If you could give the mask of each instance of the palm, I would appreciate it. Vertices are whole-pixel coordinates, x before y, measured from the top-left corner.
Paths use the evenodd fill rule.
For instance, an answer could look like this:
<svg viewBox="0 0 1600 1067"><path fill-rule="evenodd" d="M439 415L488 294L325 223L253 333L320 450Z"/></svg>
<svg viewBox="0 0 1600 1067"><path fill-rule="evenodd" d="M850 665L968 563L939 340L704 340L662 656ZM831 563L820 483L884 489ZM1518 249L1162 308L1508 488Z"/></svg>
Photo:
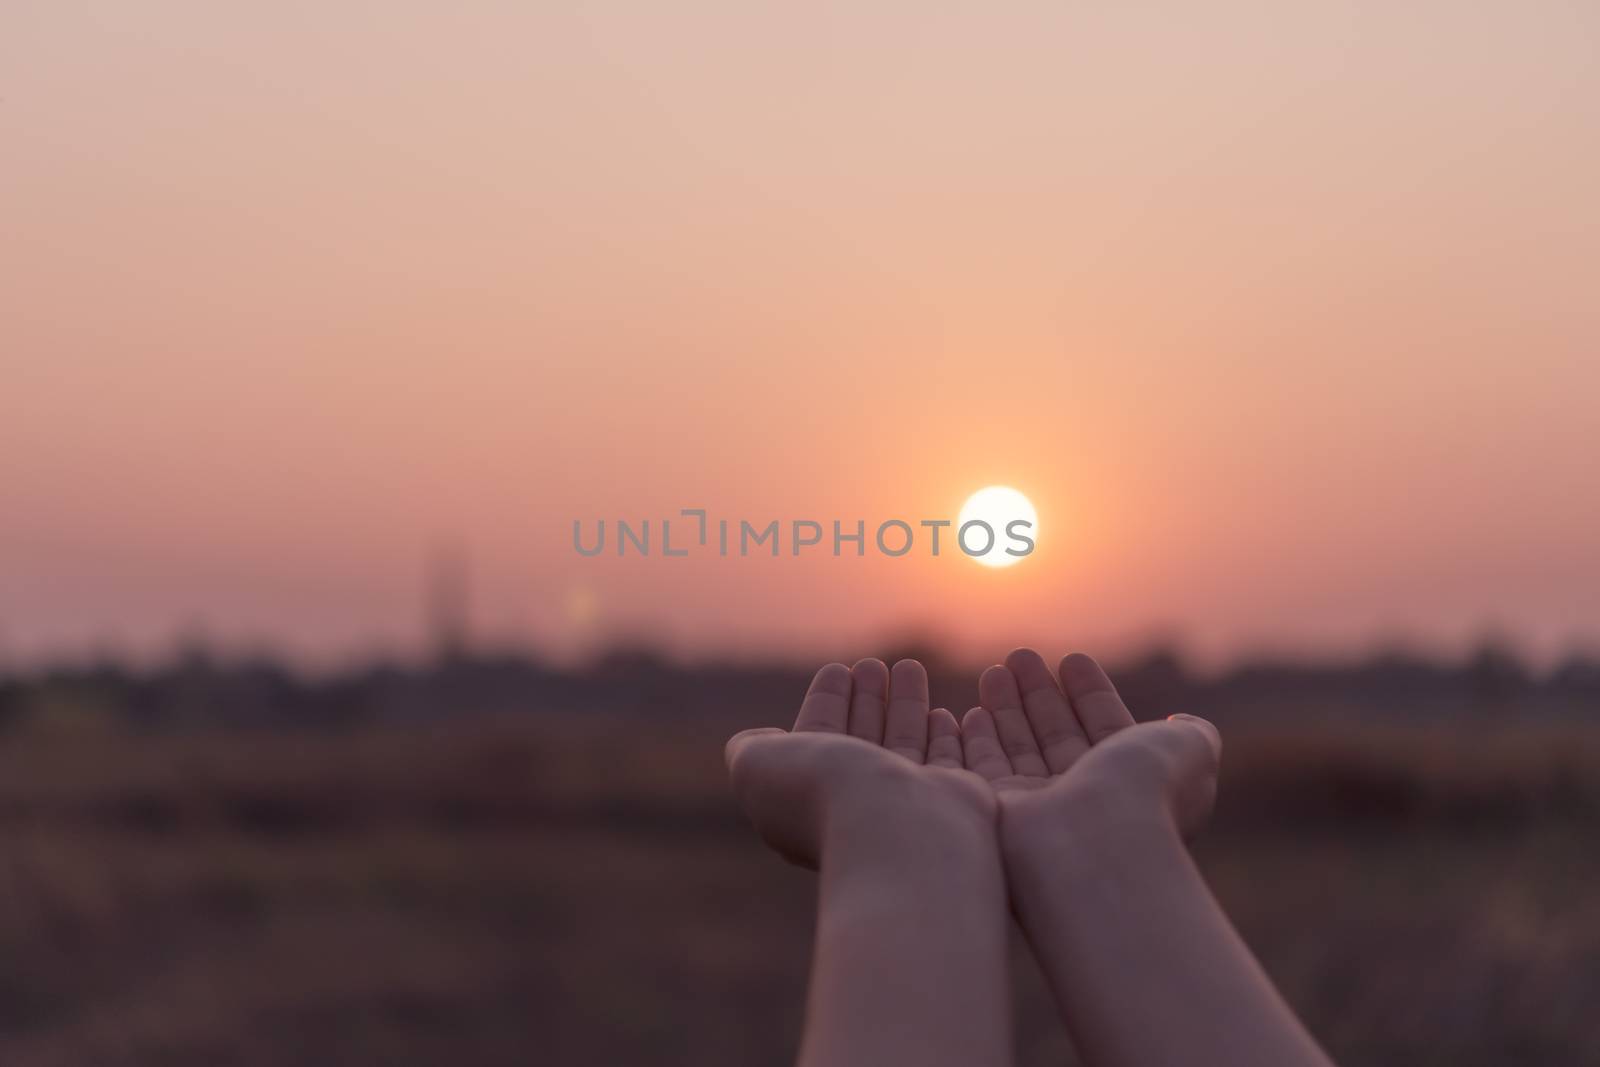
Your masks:
<svg viewBox="0 0 1600 1067"><path fill-rule="evenodd" d="M1026 648L1013 651L1004 664L991 667L979 678L980 704L965 715L962 724L965 766L986 780L1002 806L1063 781L1097 745L1134 723L1131 715L1104 671L1090 657L1077 653L1062 659L1058 680L1037 652Z"/></svg>
<svg viewBox="0 0 1600 1067"><path fill-rule="evenodd" d="M773 728L744 731L729 741L728 757L736 795L761 834L778 852L807 867L816 865L821 818L826 801L860 792L905 789L920 797L954 797L967 804L993 809L993 795L980 777L964 768L960 729L953 715L944 708L930 710L927 674L915 660L897 661L892 671L877 659L866 659L849 668L833 663L816 672L791 732Z"/></svg>
<svg viewBox="0 0 1600 1067"><path fill-rule="evenodd" d="M1020 648L1009 655L1005 666L990 667L980 679L981 706L969 710L962 723L965 765L988 782L1001 809L1018 818L1059 816L1061 806L1095 793L1118 804L1162 804L1183 832L1191 832L1208 818L1215 795L1220 740L1211 724L1187 715L1175 715L1168 721L1136 724L1105 672L1089 657L1079 654L1065 656L1059 668L1059 685L1036 652Z"/></svg>

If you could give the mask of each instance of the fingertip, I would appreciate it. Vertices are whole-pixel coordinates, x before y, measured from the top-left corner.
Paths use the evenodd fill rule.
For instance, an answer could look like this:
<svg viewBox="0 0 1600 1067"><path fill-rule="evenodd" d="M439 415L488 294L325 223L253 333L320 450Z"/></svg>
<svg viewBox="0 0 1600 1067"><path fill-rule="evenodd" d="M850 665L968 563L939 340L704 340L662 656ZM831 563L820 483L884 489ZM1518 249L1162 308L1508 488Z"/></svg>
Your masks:
<svg viewBox="0 0 1600 1067"><path fill-rule="evenodd" d="M894 664L891 673L882 742L885 747L917 762L925 762L928 738L929 685L927 675L921 663L913 659L902 659Z"/></svg>
<svg viewBox="0 0 1600 1067"><path fill-rule="evenodd" d="M915 659L906 658L896 661L890 672L890 691L894 699L926 699L928 692L928 678L926 670L921 662Z"/></svg>
<svg viewBox="0 0 1600 1067"><path fill-rule="evenodd" d="M757 727L743 730L738 732L729 738L728 744L741 743L755 737L789 733L782 727Z"/></svg>
<svg viewBox="0 0 1600 1067"><path fill-rule="evenodd" d="M1025 666L1037 663L1042 665L1044 661L1041 655L1033 648L1026 646L1020 646L1010 651L1003 660L1004 666L1016 673L1019 666Z"/></svg>
<svg viewBox="0 0 1600 1067"><path fill-rule="evenodd" d="M889 686L888 669L881 660L869 657L860 660L850 668L852 690L848 718L847 733L880 745L883 738L884 708Z"/></svg>
<svg viewBox="0 0 1600 1067"><path fill-rule="evenodd" d="M992 716L986 707L979 706L973 706L965 713L959 723L959 728L964 735L971 733L982 733L987 729L991 733L994 727Z"/></svg>
<svg viewBox="0 0 1600 1067"><path fill-rule="evenodd" d="M775 727L750 728L739 732L730 737L725 744L724 749L725 765L731 768L733 762L738 752L756 738L761 737L787 733L788 731Z"/></svg>
<svg viewBox="0 0 1600 1067"><path fill-rule="evenodd" d="M851 669L843 663L833 661L823 666L816 672L810 687L810 692L820 692L843 696L848 696L851 690Z"/></svg>
<svg viewBox="0 0 1600 1067"><path fill-rule="evenodd" d="M1016 677L1008 667L999 664L988 667L980 676L979 681L980 704L986 709L1007 708L1021 708L1020 692Z"/></svg>
<svg viewBox="0 0 1600 1067"><path fill-rule="evenodd" d="M1222 746L1222 741L1220 733L1214 724L1208 720L1200 717L1184 713L1168 716L1168 721L1182 724L1196 729L1203 734L1211 748L1214 757L1220 757Z"/></svg>
<svg viewBox="0 0 1600 1067"><path fill-rule="evenodd" d="M966 768L991 781L1012 774L1013 768L1000 742L997 727L991 712L984 707L979 706L968 709L960 723L963 762Z"/></svg>
<svg viewBox="0 0 1600 1067"><path fill-rule="evenodd" d="M1042 656L1032 648L1018 648L1010 653L1006 658L1005 664L1015 677L1022 692L1031 693L1041 690L1059 690L1056 676L1052 673Z"/></svg>
<svg viewBox="0 0 1600 1067"><path fill-rule="evenodd" d="M856 688L881 696L886 692L889 675L888 669L882 660L871 657L858 660L849 670L852 682Z"/></svg>
<svg viewBox="0 0 1600 1067"><path fill-rule="evenodd" d="M1085 694L1102 690L1114 690L1108 675L1094 658L1082 652L1073 652L1064 656L1059 663L1058 670L1063 688L1070 694Z"/></svg>
<svg viewBox="0 0 1600 1067"><path fill-rule="evenodd" d="M959 768L965 763L959 725L949 710L941 707L930 711L928 717L927 761L929 765L950 768Z"/></svg>
<svg viewBox="0 0 1600 1067"><path fill-rule="evenodd" d="M796 717L795 726L796 731L842 733L848 730L850 700L852 688L850 668L841 663L827 663L815 673Z"/></svg>
<svg viewBox="0 0 1600 1067"><path fill-rule="evenodd" d="M911 673L919 675L926 676L926 669L920 661L914 658L901 658L894 663L892 669L893 674Z"/></svg>

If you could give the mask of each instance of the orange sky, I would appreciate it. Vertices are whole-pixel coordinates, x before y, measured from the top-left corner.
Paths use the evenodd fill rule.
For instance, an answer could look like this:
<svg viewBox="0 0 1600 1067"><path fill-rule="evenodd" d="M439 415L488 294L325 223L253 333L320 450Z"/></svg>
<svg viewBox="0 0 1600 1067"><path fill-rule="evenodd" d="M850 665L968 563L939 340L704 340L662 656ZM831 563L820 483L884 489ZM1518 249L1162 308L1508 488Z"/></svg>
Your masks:
<svg viewBox="0 0 1600 1067"><path fill-rule="evenodd" d="M1113 651L1168 633L1211 660L1263 649L1341 654L1393 639L1453 649L1495 628L1543 656L1600 640L1600 493L1596 492L1600 234L1600 13L1587 4L1179 5L1087 13L1052 1L1009 5L679 3L271 5L88 2L7 9L0 40L0 662L105 649L157 652L196 627L228 646L278 647L316 660L419 647L426 562L445 545L471 560L473 629L483 638L578 652L617 629L687 651L864 655L886 634L918 630L987 656L1023 641ZM572 519L659 517L695 505L729 518L953 518L967 492L993 481L1023 488L1042 512L1038 553L1001 573L960 558L580 560L570 548Z"/></svg>

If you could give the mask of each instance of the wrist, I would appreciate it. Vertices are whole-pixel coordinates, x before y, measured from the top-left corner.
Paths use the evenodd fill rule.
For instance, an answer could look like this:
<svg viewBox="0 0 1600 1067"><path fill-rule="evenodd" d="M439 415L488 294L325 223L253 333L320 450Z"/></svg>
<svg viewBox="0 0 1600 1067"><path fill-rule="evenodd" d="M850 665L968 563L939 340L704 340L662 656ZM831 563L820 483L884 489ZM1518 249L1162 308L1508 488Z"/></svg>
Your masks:
<svg viewBox="0 0 1600 1067"><path fill-rule="evenodd" d="M1157 798L1128 796L1125 792L1083 788L1070 797L1036 795L1024 796L1005 806L999 824L999 845L1008 871L1047 870L1052 877L1104 867L1152 852L1184 847L1169 809Z"/></svg>
<svg viewBox="0 0 1600 1067"><path fill-rule="evenodd" d="M882 857L897 862L910 862L928 854L983 853L994 857L999 845L994 806L985 786L969 795L962 789L929 788L929 782L908 778L904 780L878 779L865 788L831 796L823 817L822 855L848 855L858 858Z"/></svg>

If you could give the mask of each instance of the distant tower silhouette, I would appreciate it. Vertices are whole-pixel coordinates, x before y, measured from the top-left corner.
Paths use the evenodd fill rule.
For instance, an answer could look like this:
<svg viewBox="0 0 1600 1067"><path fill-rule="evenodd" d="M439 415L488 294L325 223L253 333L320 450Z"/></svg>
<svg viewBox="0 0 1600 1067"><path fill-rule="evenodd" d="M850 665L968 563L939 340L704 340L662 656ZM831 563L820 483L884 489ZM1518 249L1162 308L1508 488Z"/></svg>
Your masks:
<svg viewBox="0 0 1600 1067"><path fill-rule="evenodd" d="M436 549L430 559L426 584L426 628L434 657L441 662L459 659L467 652L469 644L470 571L467 553L459 545L447 545Z"/></svg>

